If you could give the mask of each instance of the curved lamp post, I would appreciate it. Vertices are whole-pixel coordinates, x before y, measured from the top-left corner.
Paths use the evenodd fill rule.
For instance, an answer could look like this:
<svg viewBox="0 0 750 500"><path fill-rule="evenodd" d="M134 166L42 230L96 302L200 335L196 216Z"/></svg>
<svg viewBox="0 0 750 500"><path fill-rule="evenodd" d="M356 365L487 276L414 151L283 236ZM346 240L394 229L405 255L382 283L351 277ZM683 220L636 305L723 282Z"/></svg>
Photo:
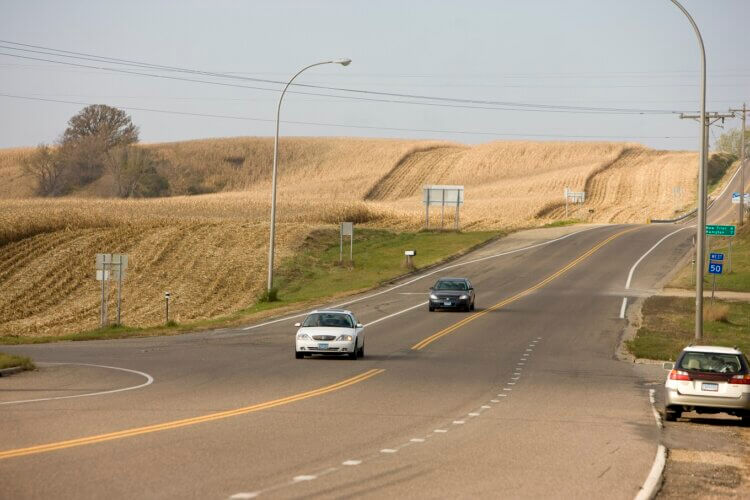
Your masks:
<svg viewBox="0 0 750 500"><path fill-rule="evenodd" d="M347 66L351 63L351 59L340 59L320 62L307 66L298 71L289 81L284 88L279 99L276 118L276 128L274 146L274 151L272 175L271 215L269 252L268 259L268 278L267 289L269 296L273 286L274 243L275 241L275 222L276 200L276 179L277 171L278 149L279 134L280 112L283 98L288 88L299 75L308 69L317 66L328 64L339 64L343 66Z"/></svg>
<svg viewBox="0 0 750 500"><path fill-rule="evenodd" d="M706 63L705 50L701 34L695 21L684 7L676 0L670 1L679 8L688 19L694 30L698 40L701 60L700 113L700 162L698 180L698 200L697 209L695 269L696 273L695 326L695 340L701 340L703 332L703 280L705 257L704 251L706 216L706 165L707 149L706 114Z"/></svg>

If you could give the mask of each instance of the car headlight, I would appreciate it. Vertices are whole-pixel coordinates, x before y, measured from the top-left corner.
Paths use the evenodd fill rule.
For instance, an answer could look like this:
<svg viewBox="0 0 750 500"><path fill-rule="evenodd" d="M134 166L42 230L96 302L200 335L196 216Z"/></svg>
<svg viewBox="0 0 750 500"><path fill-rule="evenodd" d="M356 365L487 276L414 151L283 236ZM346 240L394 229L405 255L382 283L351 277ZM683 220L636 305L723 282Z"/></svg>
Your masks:
<svg viewBox="0 0 750 500"><path fill-rule="evenodd" d="M429 295L430 299L434 300L438 300L438 298L435 294L431 294Z"/></svg>
<svg viewBox="0 0 750 500"><path fill-rule="evenodd" d="M468 299L468 295L464 294L462 294L459 298L462 300Z"/></svg>
<svg viewBox="0 0 750 500"><path fill-rule="evenodd" d="M308 334L302 333L297 335L297 340L311 340L310 336Z"/></svg>
<svg viewBox="0 0 750 500"><path fill-rule="evenodd" d="M352 335L341 335L335 340L340 341L352 341L353 337Z"/></svg>

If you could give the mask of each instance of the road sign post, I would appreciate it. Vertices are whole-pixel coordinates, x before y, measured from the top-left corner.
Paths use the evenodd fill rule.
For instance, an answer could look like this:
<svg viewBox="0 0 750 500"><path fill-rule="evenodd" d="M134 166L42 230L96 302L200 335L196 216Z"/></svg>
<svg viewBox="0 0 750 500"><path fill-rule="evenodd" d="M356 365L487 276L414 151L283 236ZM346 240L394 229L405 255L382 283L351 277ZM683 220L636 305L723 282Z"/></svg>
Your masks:
<svg viewBox="0 0 750 500"><path fill-rule="evenodd" d="M116 320L116 325L121 325L122 284L125 277L125 272L127 268L128 258L127 254L117 254L101 253L96 255L95 265L96 275L96 279L101 282L101 302L100 327L106 327L108 323L109 281L113 279L117 281Z"/></svg>
<svg viewBox="0 0 750 500"><path fill-rule="evenodd" d="M166 291L165 294L165 315L166 319L165 324L168 325L169 323L169 303L171 295L170 291Z"/></svg>

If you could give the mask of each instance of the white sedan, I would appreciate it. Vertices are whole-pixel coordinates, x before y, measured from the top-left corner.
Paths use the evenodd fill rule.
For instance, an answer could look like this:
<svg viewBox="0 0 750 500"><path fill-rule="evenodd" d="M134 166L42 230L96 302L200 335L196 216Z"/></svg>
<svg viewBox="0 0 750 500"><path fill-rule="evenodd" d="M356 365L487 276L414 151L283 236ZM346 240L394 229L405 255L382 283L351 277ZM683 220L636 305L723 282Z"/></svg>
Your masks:
<svg viewBox="0 0 750 500"><path fill-rule="evenodd" d="M300 359L307 355L320 354L346 355L351 359L364 358L364 328L351 311L340 309L313 310L303 322L294 324L298 328L295 339L295 358Z"/></svg>

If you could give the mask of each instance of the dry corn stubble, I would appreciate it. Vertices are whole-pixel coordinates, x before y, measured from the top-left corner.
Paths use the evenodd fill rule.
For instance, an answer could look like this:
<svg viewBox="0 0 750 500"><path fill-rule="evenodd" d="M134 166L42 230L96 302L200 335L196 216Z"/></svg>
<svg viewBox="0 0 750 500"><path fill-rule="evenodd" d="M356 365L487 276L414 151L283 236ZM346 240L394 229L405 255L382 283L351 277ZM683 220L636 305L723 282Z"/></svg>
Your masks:
<svg viewBox="0 0 750 500"><path fill-rule="evenodd" d="M174 318L180 321L211 317L252 305L265 283L269 210L271 139L239 138L147 145L176 165L171 181L184 188L197 177L217 189L235 189L212 194L154 199L125 200L72 197L57 199L24 198L30 191L0 189L0 194L0 236L0 334L56 335L97 327L100 291L92 270L96 252L128 252L131 262L123 299L123 323L140 327L163 322L163 291L172 291ZM673 187L680 186L683 206L694 201L695 153L653 151L635 144L611 143L496 142L475 146L430 141L288 138L281 141L278 200L277 264L293 253L311 229L348 220L364 226L416 231L425 224L420 190L423 184L464 184L467 202L460 208L463 229L505 229L546 223L563 217L562 192L565 187L587 191L587 204L570 207L570 216L593 222L644 222L646 217L669 217L676 209ZM25 151L0 152L0 173L12 174ZM440 207L432 207L432 226L440 222ZM445 210L445 226L453 223L454 209Z"/></svg>

